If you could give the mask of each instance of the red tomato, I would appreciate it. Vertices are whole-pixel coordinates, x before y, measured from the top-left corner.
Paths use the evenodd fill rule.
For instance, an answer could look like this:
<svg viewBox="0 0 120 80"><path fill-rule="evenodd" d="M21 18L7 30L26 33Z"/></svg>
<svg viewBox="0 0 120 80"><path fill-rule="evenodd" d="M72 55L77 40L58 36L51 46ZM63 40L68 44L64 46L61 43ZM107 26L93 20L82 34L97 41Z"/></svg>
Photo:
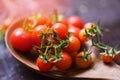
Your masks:
<svg viewBox="0 0 120 80"><path fill-rule="evenodd" d="M29 23L34 27L41 25L46 25L50 27L51 27L52 23L52 21L49 17L43 16L37 18L36 17L31 19L31 18L28 19Z"/></svg>
<svg viewBox="0 0 120 80"><path fill-rule="evenodd" d="M86 32L85 34L85 29L81 29L83 30L80 30L79 34L79 38L81 42L85 42L88 41L87 37L85 36Z"/></svg>
<svg viewBox="0 0 120 80"><path fill-rule="evenodd" d="M2 28L5 30L12 24L13 20L13 18L7 18L3 21L2 26Z"/></svg>
<svg viewBox="0 0 120 80"><path fill-rule="evenodd" d="M37 25L36 26L40 25L44 25L51 26L51 19L45 16L44 16L40 17L40 18L35 21L37 21Z"/></svg>
<svg viewBox="0 0 120 80"><path fill-rule="evenodd" d="M48 19L47 17L43 16L41 17L37 20L38 24L36 25L43 25L47 23Z"/></svg>
<svg viewBox="0 0 120 80"><path fill-rule="evenodd" d="M70 55L72 59L72 62L75 63L76 55L77 57L77 52L69 52Z"/></svg>
<svg viewBox="0 0 120 80"><path fill-rule="evenodd" d="M51 70L54 65L55 64L50 62L44 63L44 61L39 58L42 56L39 56L36 61L36 64L40 70L41 71L45 72Z"/></svg>
<svg viewBox="0 0 120 80"><path fill-rule="evenodd" d="M83 23L81 18L77 16L71 16L70 18L69 16L68 23L68 24L79 28L82 29L83 27Z"/></svg>
<svg viewBox="0 0 120 80"><path fill-rule="evenodd" d="M40 43L36 43L35 45L34 43L32 50L35 52L33 53L39 54L38 50L42 51L44 54L45 50L41 48L40 47L41 44Z"/></svg>
<svg viewBox="0 0 120 80"><path fill-rule="evenodd" d="M67 26L68 26L68 22L67 19L63 18L63 19L57 22L62 23Z"/></svg>
<svg viewBox="0 0 120 80"><path fill-rule="evenodd" d="M102 55L101 54L101 58L104 63L108 63L112 62L112 56Z"/></svg>
<svg viewBox="0 0 120 80"><path fill-rule="evenodd" d="M55 63L56 67L61 70L66 70L70 68L72 64L72 59L68 53L66 52L61 52L62 56L61 60L59 62Z"/></svg>
<svg viewBox="0 0 120 80"><path fill-rule="evenodd" d="M69 40L70 42L67 48L65 48L65 51L70 52L76 52L80 49L81 45L81 43L78 38L72 35L73 36L70 36Z"/></svg>
<svg viewBox="0 0 120 80"><path fill-rule="evenodd" d="M65 39L68 33L68 28L66 27L67 26L61 23L57 23L53 25L52 28L56 31L58 35L61 39Z"/></svg>
<svg viewBox="0 0 120 80"><path fill-rule="evenodd" d="M79 39L79 33L80 29L76 27L72 26L70 26L68 30L68 32L70 32L71 33Z"/></svg>
<svg viewBox="0 0 120 80"><path fill-rule="evenodd" d="M77 54L76 59L76 64L78 68L80 68L84 69L89 68L92 64L92 59L91 55L87 56L88 59L90 59L85 61L84 58L81 58L84 56L84 52L81 52Z"/></svg>
<svg viewBox="0 0 120 80"><path fill-rule="evenodd" d="M119 58L119 54L117 54L113 57L113 61L116 62L117 62Z"/></svg>
<svg viewBox="0 0 120 80"><path fill-rule="evenodd" d="M30 33L26 31L22 28L18 28L14 30L10 35L10 41L12 45L16 50L23 51L27 51L31 50L31 49L33 45L33 41L31 33Z"/></svg>
<svg viewBox="0 0 120 80"><path fill-rule="evenodd" d="M36 45L36 43L41 43L41 38L39 37L41 33L41 31L45 32L47 28L48 27L44 25L40 25L34 28L32 33L32 37Z"/></svg>
<svg viewBox="0 0 120 80"><path fill-rule="evenodd" d="M84 27L84 28L88 28L95 27L95 24L91 22L89 22L85 24Z"/></svg>

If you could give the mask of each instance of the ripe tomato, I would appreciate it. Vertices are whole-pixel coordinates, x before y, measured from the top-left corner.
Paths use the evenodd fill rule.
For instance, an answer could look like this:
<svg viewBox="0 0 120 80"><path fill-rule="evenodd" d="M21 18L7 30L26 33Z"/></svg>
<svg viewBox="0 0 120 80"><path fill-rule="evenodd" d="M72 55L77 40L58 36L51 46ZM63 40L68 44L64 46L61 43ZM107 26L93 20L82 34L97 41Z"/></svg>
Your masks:
<svg viewBox="0 0 120 80"><path fill-rule="evenodd" d="M86 60L82 57L85 56L84 52L81 52L77 54L76 59L76 64L78 68L80 68L84 69L89 68L92 64L92 59L91 54L86 57L90 60L88 60L84 61Z"/></svg>
<svg viewBox="0 0 120 80"><path fill-rule="evenodd" d="M85 24L84 27L84 28L88 28L95 27L95 24L91 22L89 22Z"/></svg>
<svg viewBox="0 0 120 80"><path fill-rule="evenodd" d="M13 20L13 18L6 18L2 23L2 28L5 30L12 24Z"/></svg>
<svg viewBox="0 0 120 80"><path fill-rule="evenodd" d="M35 53L38 54L39 54L38 50L42 51L44 54L45 50L40 47L41 45L41 43L37 43L35 44L34 44L32 49L34 53L35 55Z"/></svg>
<svg viewBox="0 0 120 80"><path fill-rule="evenodd" d="M41 16L40 18L36 19L37 22L36 26L40 25L44 25L51 26L51 19L49 17L45 16Z"/></svg>
<svg viewBox="0 0 120 80"><path fill-rule="evenodd" d="M65 48L65 51L70 52L76 52L80 49L81 45L81 43L79 39L73 35L69 37L69 40L70 42L67 48Z"/></svg>
<svg viewBox="0 0 120 80"><path fill-rule="evenodd" d="M53 25L52 28L56 31L58 35L61 39L65 39L68 33L68 29L67 26L62 23L57 23Z"/></svg>
<svg viewBox="0 0 120 80"><path fill-rule="evenodd" d="M71 33L79 39L79 33L80 29L76 27L72 26L70 26L68 30L68 32L70 32Z"/></svg>
<svg viewBox="0 0 120 80"><path fill-rule="evenodd" d="M46 16L43 16L38 19L37 20L37 25L43 25L47 23L48 19Z"/></svg>
<svg viewBox="0 0 120 80"><path fill-rule="evenodd" d="M61 60L60 61L55 63L55 65L58 69L62 70L66 70L70 68L72 64L72 59L68 53L66 52L61 52L62 56Z"/></svg>
<svg viewBox="0 0 120 80"><path fill-rule="evenodd" d="M83 27L83 23L81 18L77 16L72 16L68 18L68 24L79 28L82 29Z"/></svg>
<svg viewBox="0 0 120 80"><path fill-rule="evenodd" d="M68 26L68 22L67 19L63 18L59 21L57 22L62 23L65 25Z"/></svg>
<svg viewBox="0 0 120 80"><path fill-rule="evenodd" d="M81 42L85 42L88 41L87 37L85 36L86 32L85 34L85 29L81 29L83 30L80 30L79 34L79 38Z"/></svg>
<svg viewBox="0 0 120 80"><path fill-rule="evenodd" d="M119 58L119 54L117 54L113 57L113 61L116 62L117 62Z"/></svg>
<svg viewBox="0 0 120 80"><path fill-rule="evenodd" d="M22 28L18 28L14 30L10 35L10 41L12 45L16 50L23 51L27 51L31 50L31 49L33 45L33 40L31 35L32 34L26 31Z"/></svg>
<svg viewBox="0 0 120 80"><path fill-rule="evenodd" d="M112 62L112 56L102 55L101 54L101 58L104 63L108 63Z"/></svg>
<svg viewBox="0 0 120 80"><path fill-rule="evenodd" d="M74 62L75 64L76 55L77 57L77 52L69 52L70 57L71 56L73 64Z"/></svg>
<svg viewBox="0 0 120 80"><path fill-rule="evenodd" d="M36 45L36 43L41 43L41 38L39 37L41 33L41 31L45 32L47 28L48 27L44 25L41 25L37 26L33 29L32 36L33 39Z"/></svg>
<svg viewBox="0 0 120 80"><path fill-rule="evenodd" d="M50 68L51 70L54 65L54 63L50 62L44 63L43 59L42 61L40 57L42 56L39 56L36 61L36 65L37 65L40 71L44 71L45 72L50 70Z"/></svg>

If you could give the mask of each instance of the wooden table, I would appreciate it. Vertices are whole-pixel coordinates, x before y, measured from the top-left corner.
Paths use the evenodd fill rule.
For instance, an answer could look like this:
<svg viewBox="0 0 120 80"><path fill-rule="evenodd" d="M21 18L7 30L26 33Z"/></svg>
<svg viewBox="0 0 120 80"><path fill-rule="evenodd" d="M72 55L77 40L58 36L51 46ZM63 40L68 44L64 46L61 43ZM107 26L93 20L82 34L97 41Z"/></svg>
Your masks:
<svg viewBox="0 0 120 80"><path fill-rule="evenodd" d="M118 0L96 0L1 0L0 3L0 22L1 24L3 20L8 17L18 18L22 16L30 15L34 12L35 13L42 11L46 14L51 14L55 8L56 9L57 9L59 13L65 13L65 16L68 17L72 15L77 15L81 17L83 19L84 23L87 22L96 22L96 20L100 19L102 27L109 28L111 32L106 32L104 37L103 39L104 43L106 43L112 46L117 45L115 44L119 45L120 43L120 8L120 1ZM0 41L0 80L49 80L47 79L53 80L52 78L40 75L28 69L22 64L17 61L9 52L5 45L4 41ZM120 64L120 61L117 63ZM120 50L120 47L119 48Z"/></svg>

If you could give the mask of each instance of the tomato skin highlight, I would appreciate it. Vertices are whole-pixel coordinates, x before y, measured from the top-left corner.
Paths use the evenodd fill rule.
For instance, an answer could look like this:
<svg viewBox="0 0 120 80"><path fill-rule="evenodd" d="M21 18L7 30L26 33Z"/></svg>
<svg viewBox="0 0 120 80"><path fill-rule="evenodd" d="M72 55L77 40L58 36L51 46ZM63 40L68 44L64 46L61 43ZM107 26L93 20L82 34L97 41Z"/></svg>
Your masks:
<svg viewBox="0 0 120 80"><path fill-rule="evenodd" d="M70 26L68 30L68 32L70 32L71 33L79 39L79 33L80 29L76 27L72 26Z"/></svg>
<svg viewBox="0 0 120 80"><path fill-rule="evenodd" d="M112 62L112 56L101 55L101 58L104 63L108 63Z"/></svg>
<svg viewBox="0 0 120 80"><path fill-rule="evenodd" d="M76 64L78 68L85 69L89 68L92 64L92 59L91 55L88 56L90 60L85 61L83 58L81 58L84 54L85 53L81 52L77 54L76 59Z"/></svg>
<svg viewBox="0 0 120 80"><path fill-rule="evenodd" d="M32 33L27 32L22 28L18 28L14 30L10 35L10 41L12 45L16 50L23 51L30 51L28 50L32 49L33 45L33 40L31 34Z"/></svg>
<svg viewBox="0 0 120 80"><path fill-rule="evenodd" d="M85 42L88 41L87 37L83 35L85 35L85 29L81 29L83 30L80 30L79 34L79 38L81 42Z"/></svg>
<svg viewBox="0 0 120 80"><path fill-rule="evenodd" d="M41 25L37 26L33 29L32 36L33 39L35 44L37 43L41 43L41 38L39 37L41 33L41 31L45 32L47 28L48 27L44 25Z"/></svg>
<svg viewBox="0 0 120 80"><path fill-rule="evenodd" d="M95 27L95 24L91 22L87 22L89 23L85 23L84 28L88 28Z"/></svg>
<svg viewBox="0 0 120 80"><path fill-rule="evenodd" d="M73 35L71 37L70 35L69 41L71 42L69 43L67 48L65 48L65 51L70 52L76 52L80 49L81 45L81 43L79 39Z"/></svg>
<svg viewBox="0 0 120 80"><path fill-rule="evenodd" d="M51 70L54 65L55 64L50 62L44 63L43 60L39 59L41 58L39 56L36 61L36 65L37 65L40 71L46 72Z"/></svg>
<svg viewBox="0 0 120 80"><path fill-rule="evenodd" d="M70 18L69 16L68 23L68 24L79 28L82 29L83 27L83 23L81 18L77 16L71 16Z"/></svg>
<svg viewBox="0 0 120 80"><path fill-rule="evenodd" d="M66 39L67 33L68 35L68 30L67 26L62 23L57 23L53 25L52 28L57 32L58 36L62 39Z"/></svg>
<svg viewBox="0 0 120 80"><path fill-rule="evenodd" d="M66 52L61 52L62 54L62 59L58 62L55 63L55 66L60 70L66 70L70 68L72 64L72 59L70 55Z"/></svg>

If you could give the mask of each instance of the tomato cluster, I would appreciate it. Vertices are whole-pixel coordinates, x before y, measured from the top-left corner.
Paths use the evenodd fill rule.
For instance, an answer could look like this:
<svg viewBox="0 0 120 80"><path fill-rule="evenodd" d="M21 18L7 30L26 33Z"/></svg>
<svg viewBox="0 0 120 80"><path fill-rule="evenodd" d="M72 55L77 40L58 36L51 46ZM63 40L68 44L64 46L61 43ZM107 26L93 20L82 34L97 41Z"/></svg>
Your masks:
<svg viewBox="0 0 120 80"><path fill-rule="evenodd" d="M16 28L10 35L10 41L14 49L15 49L22 52L26 52L32 50L34 50L34 53L38 53L39 55L37 59L36 60L36 64L40 70L41 71L48 71L55 67L60 70L66 70L68 69L74 64L79 68L85 69L90 67L92 65L93 61L91 53L92 54L91 50L87 50L81 51L82 44L83 44L89 40L92 40L93 42L93 38L97 35L101 35L100 32L101 34L100 30L96 24L90 22L85 24L83 24L83 22L81 18L77 16L72 16L68 18L67 19L63 17L61 19L60 16L57 14L56 14L52 16L51 17L42 15L30 17L26 19L25 18L24 25L19 28ZM116 56L118 59L117 55L115 55L113 60L117 61L116 60ZM107 62L110 62L108 61L110 60L106 61L104 57L101 58ZM100 47L95 44L92 44L92 46L95 46ZM108 58L110 59L112 58Z"/></svg>
<svg viewBox="0 0 120 80"><path fill-rule="evenodd" d="M99 54L101 54L101 59L102 59L104 63L111 63L113 60L113 62L117 62L119 58L119 50L118 52L116 48L109 47L109 49L108 50L104 50L106 51Z"/></svg>

